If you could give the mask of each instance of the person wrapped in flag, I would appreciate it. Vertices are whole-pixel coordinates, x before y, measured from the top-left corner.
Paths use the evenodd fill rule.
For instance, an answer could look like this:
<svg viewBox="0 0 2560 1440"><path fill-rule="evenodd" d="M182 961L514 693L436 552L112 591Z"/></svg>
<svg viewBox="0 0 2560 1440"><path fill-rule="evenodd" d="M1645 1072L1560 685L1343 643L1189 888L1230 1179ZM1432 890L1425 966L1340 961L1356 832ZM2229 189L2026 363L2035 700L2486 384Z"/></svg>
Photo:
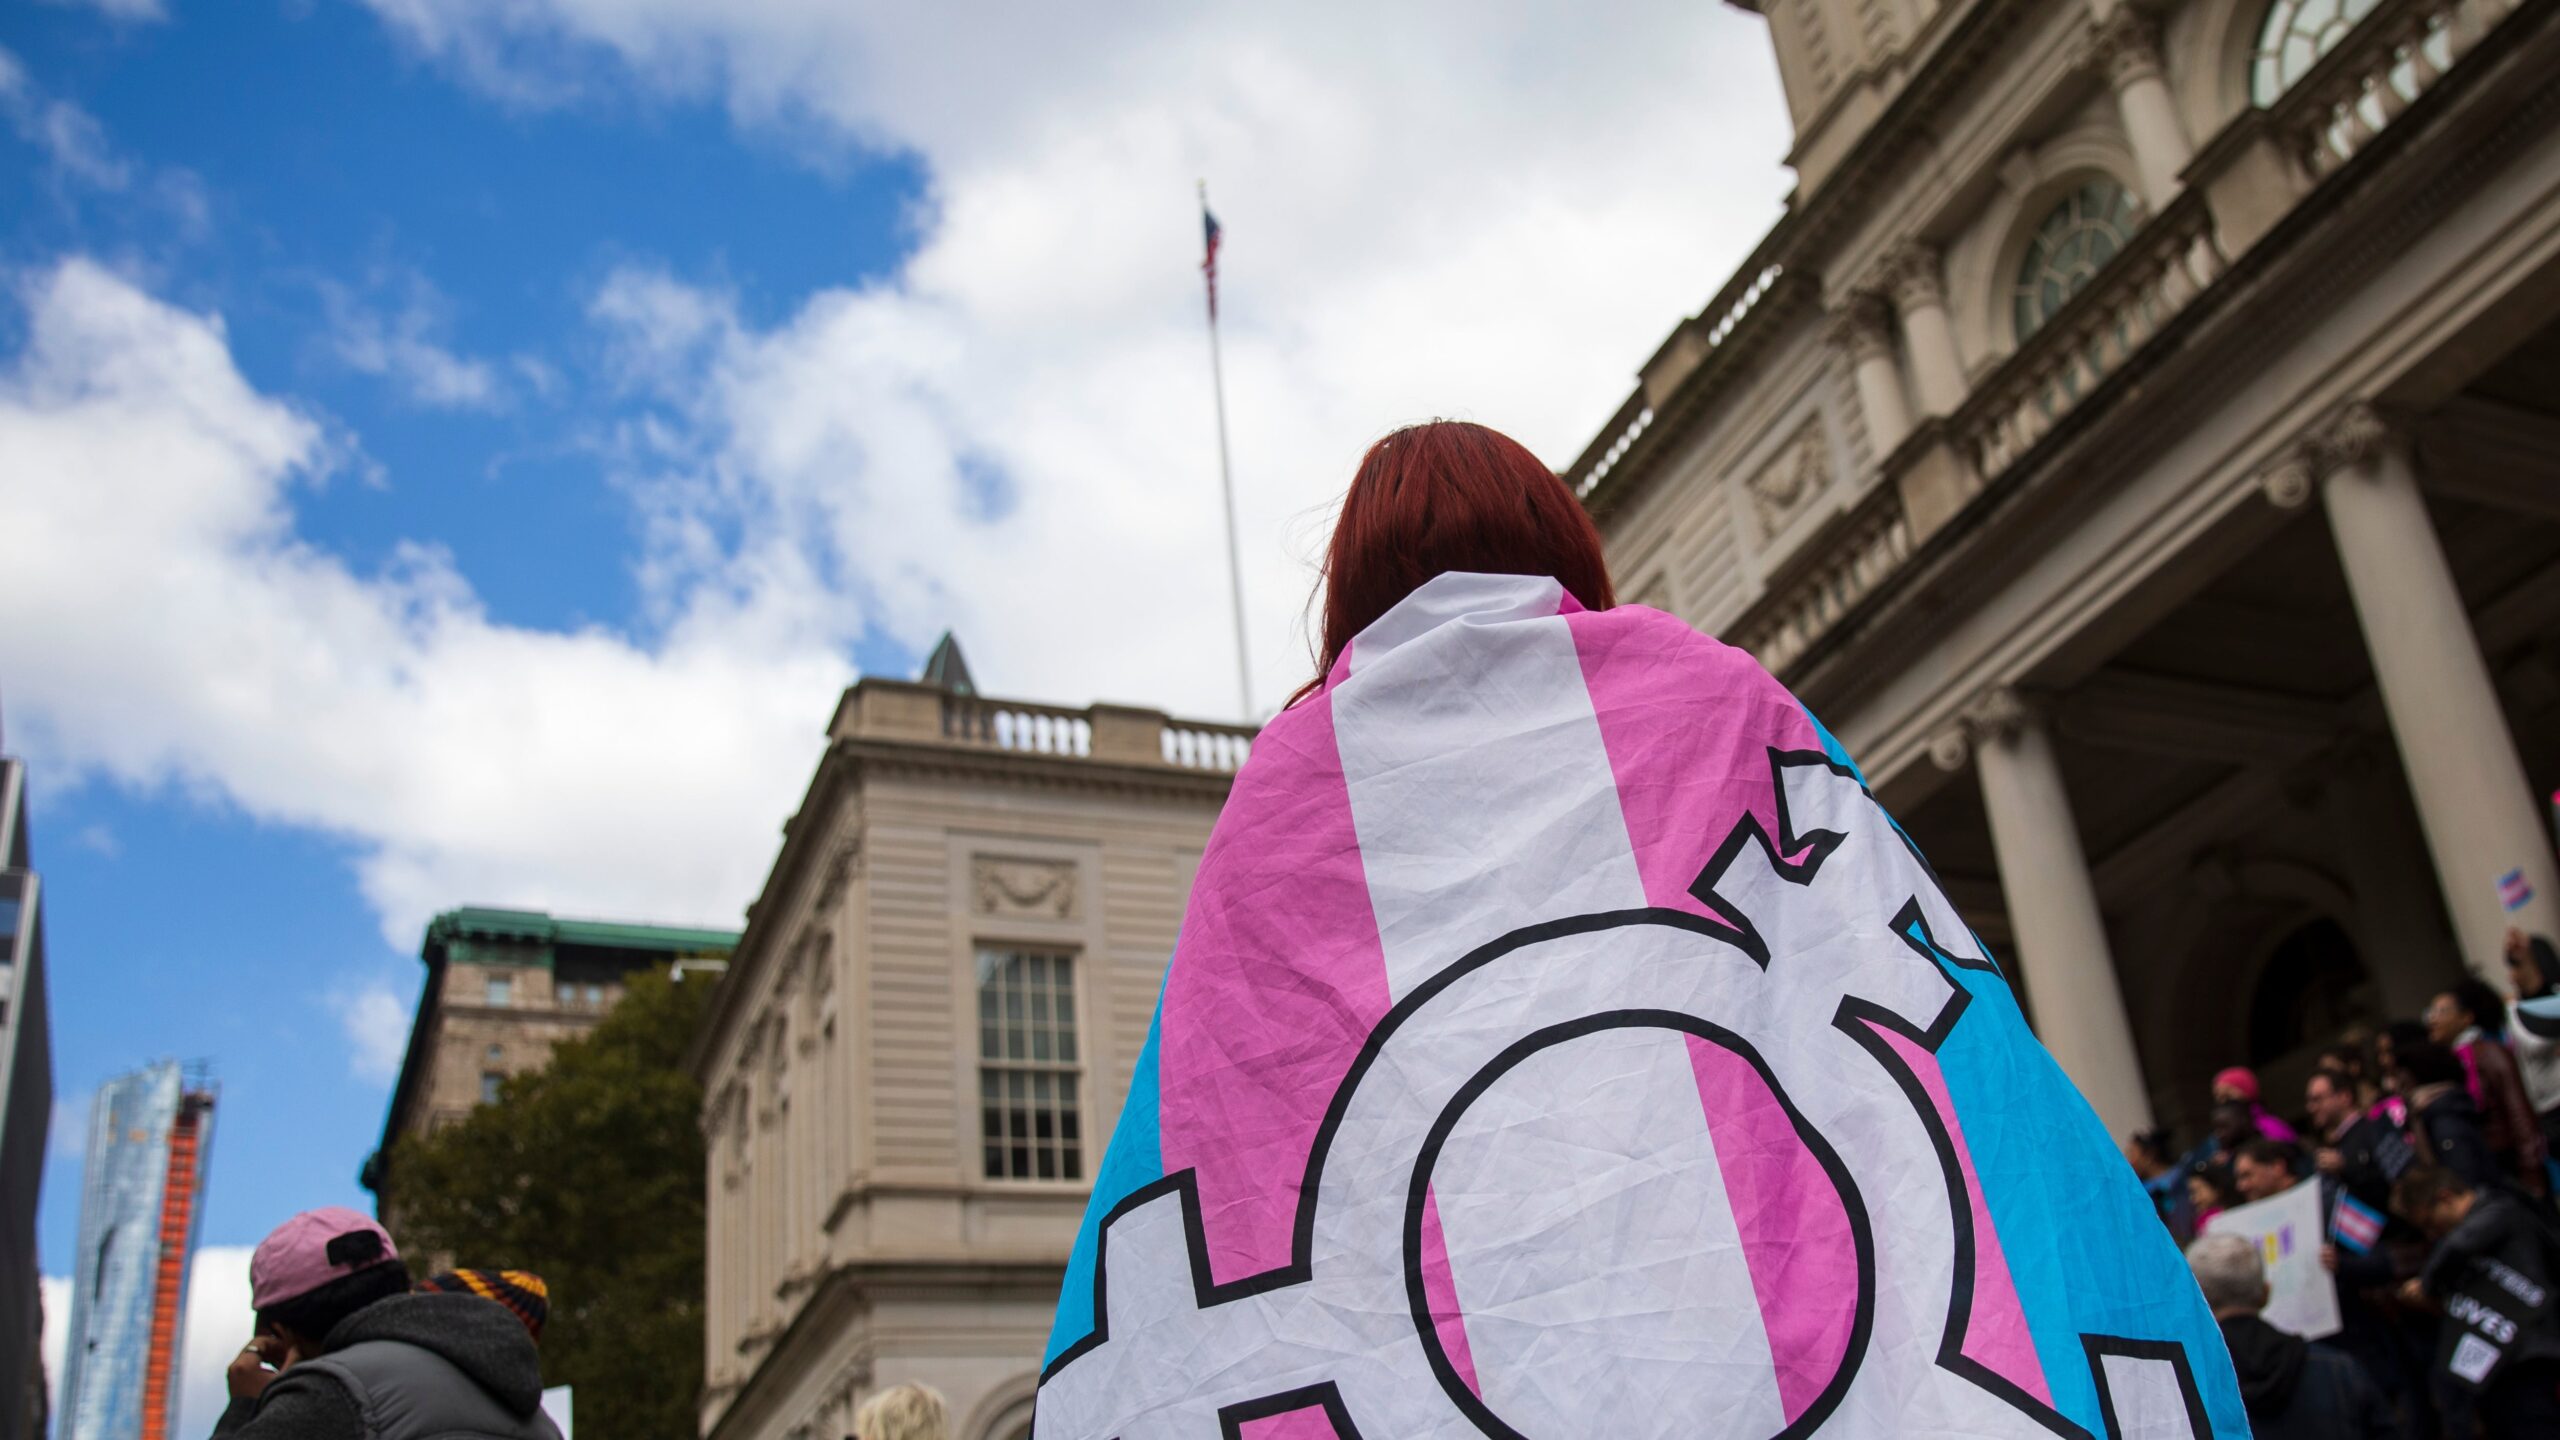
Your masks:
<svg viewBox="0 0 2560 1440"><path fill-rule="evenodd" d="M1363 459L1331 542L1318 676L1261 732L1203 857L1161 999L1066 1274L1036 1402L1036 1440L1424 1440L1428 1437L2245 1436L2248 1425L2214 1318L2105 1129L2029 1031L2006 979L1836 740L1751 658L1647 607L1616 604L1596 533L1567 487L1518 444L1482 426L1441 422L1392 433Z"/></svg>

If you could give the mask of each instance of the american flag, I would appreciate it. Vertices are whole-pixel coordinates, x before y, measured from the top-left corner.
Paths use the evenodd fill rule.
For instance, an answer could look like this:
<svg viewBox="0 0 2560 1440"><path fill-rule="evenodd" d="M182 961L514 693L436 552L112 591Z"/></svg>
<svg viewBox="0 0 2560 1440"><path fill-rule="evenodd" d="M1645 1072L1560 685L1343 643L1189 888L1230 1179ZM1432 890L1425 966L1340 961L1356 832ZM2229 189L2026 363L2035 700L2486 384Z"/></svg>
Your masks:
<svg viewBox="0 0 2560 1440"><path fill-rule="evenodd" d="M1208 311L1213 323L1217 315L1217 261L1222 232L1219 222L1206 205L1204 196L1202 211L1205 243L1205 257L1201 267L1206 278Z"/></svg>

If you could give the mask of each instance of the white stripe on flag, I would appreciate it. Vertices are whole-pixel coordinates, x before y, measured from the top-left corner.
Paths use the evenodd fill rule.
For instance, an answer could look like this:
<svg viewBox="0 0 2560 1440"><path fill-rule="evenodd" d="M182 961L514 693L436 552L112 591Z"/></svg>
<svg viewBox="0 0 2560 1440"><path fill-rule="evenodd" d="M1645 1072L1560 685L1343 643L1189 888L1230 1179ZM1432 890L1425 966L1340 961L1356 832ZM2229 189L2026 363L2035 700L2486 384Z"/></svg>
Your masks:
<svg viewBox="0 0 2560 1440"><path fill-rule="evenodd" d="M1677 1033L1628 1032L1567 1045L1523 1066L1473 1108L1432 1180L1434 1196L1482 1392L1497 1413L1528 1433L1689 1434L1699 1429L1772 1434L1784 1426L1769 1347L1684 1040ZM1391 995L1399 999L1472 949L1532 922L1646 904L1609 760L1554 580L1444 573L1355 641L1349 676L1333 693L1337 737ZM1680 1360L1651 1376L1661 1388L1625 1387L1630 1355ZM1598 1405L1617 1423L1592 1425Z"/></svg>
<svg viewBox="0 0 2560 1440"><path fill-rule="evenodd" d="M1666 1030L1610 1030L1544 1050L1503 1077L1465 1114L1434 1169L1435 1194L1483 1398L1494 1412L1523 1434L1655 1437L1776 1434L1786 1426L1769 1341L1684 1037Z"/></svg>
<svg viewBox="0 0 2560 1440"><path fill-rule="evenodd" d="M1398 999L1466 951L1523 925L1563 915L1642 906L1644 893L1570 628L1556 613L1562 592L1555 581L1528 577L1445 574L1428 583L1354 643L1350 677L1335 690L1333 707L1356 833L1385 957L1390 995Z"/></svg>

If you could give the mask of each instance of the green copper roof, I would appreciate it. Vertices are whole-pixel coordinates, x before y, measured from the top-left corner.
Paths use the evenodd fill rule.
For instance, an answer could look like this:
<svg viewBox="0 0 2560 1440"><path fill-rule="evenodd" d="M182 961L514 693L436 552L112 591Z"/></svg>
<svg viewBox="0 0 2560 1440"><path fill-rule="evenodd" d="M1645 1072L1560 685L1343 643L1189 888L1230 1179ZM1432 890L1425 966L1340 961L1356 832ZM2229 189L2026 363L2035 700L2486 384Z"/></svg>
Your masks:
<svg viewBox="0 0 2560 1440"><path fill-rule="evenodd" d="M706 951L729 952L741 937L738 931L554 918L546 912L485 907L466 907L437 915L427 927L424 949L436 949L455 941L494 941L655 951L671 954L695 954Z"/></svg>

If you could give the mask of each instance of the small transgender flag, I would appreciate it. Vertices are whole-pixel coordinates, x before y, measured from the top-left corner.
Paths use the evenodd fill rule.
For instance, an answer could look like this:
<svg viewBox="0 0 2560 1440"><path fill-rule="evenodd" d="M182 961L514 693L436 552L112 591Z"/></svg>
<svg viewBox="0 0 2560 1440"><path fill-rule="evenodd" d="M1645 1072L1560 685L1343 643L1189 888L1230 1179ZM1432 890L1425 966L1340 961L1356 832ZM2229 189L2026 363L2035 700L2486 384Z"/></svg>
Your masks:
<svg viewBox="0 0 2560 1440"><path fill-rule="evenodd" d="M2340 1245L2357 1255L2369 1254L2379 1241L2385 1226L2383 1215L2349 1195L2341 1194L2332 1213L2331 1234Z"/></svg>
<svg viewBox="0 0 2560 1440"><path fill-rule="evenodd" d="M2498 884L2500 899L2505 909L2510 912L2520 909L2534 898L2535 892L2522 869L2517 868L2500 877Z"/></svg>
<svg viewBox="0 0 2560 1440"><path fill-rule="evenodd" d="M1208 311L1213 323L1217 315L1217 261L1223 229L1214 215L1206 206L1204 192L1202 214L1205 244L1205 257L1201 267L1206 278Z"/></svg>

